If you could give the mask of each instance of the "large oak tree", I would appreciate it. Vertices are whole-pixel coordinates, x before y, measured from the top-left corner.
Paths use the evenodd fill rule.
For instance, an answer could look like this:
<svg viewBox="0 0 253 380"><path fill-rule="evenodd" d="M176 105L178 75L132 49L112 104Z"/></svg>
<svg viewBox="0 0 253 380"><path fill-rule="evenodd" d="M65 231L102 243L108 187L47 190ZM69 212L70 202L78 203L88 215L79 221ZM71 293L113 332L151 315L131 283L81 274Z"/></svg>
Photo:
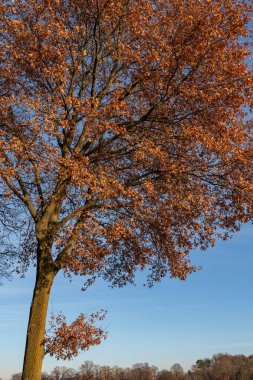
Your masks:
<svg viewBox="0 0 253 380"><path fill-rule="evenodd" d="M53 339L43 340L50 288L57 273L61 271L82 275L87 286L100 276L116 287L133 282L136 269L148 270L148 284L158 281L167 274L184 280L195 268L190 265L188 254L194 248L206 249L218 237L225 238L252 216L252 134L246 112L252 101L252 73L245 62L249 54L247 23L252 13L248 1L221 0L2 0L0 7L0 98L0 164L1 220L3 224L2 253L18 252L22 271L32 262L36 262L37 272L28 328L22 380L39 380L44 351L66 358L78 348L86 348L91 344L99 343L101 333L93 325L95 315L86 323L83 314L69 327L63 316L56 317L61 332ZM87 330L87 335L78 333L78 325Z"/></svg>

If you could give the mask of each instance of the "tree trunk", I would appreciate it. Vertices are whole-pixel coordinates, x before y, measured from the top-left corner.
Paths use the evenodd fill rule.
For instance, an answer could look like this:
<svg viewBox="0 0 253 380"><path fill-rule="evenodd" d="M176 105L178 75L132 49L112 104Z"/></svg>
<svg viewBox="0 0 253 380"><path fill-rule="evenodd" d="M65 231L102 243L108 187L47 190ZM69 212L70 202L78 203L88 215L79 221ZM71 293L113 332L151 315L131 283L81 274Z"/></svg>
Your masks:
<svg viewBox="0 0 253 380"><path fill-rule="evenodd" d="M31 306L27 332L25 353L24 358L22 377L22 380L41 380L41 373L44 354L44 347L41 342L44 340L45 328L48 304L51 286L53 282L56 272L51 269L48 261L43 263L45 265L39 264L37 267L37 273L35 286Z"/></svg>

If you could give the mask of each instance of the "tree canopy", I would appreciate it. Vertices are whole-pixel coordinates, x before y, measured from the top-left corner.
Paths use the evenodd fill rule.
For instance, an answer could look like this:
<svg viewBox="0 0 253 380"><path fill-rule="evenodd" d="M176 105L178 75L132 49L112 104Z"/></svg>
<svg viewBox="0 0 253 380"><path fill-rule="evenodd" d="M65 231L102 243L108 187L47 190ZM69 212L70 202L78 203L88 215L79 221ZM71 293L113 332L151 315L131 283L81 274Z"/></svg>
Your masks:
<svg viewBox="0 0 253 380"><path fill-rule="evenodd" d="M219 237L225 238L239 228L239 222L244 222L252 218L252 145L251 122L247 121L247 113L252 104L252 73L246 61L250 54L248 21L252 13L251 5L246 1L146 0L37 0L3 0L0 6L0 70L1 76L0 103L0 164L1 170L0 195L5 207L0 215L4 224L3 231L15 231L18 237L10 241L8 233L3 235L5 253L17 249L23 272L34 259L38 273L34 298L43 287L47 298L53 278L59 270L84 276L85 286L90 285L99 275L117 287L133 282L136 269L148 269L148 285L160 280L167 274L184 280L195 268L189 263L188 252L197 247L205 249Z"/></svg>

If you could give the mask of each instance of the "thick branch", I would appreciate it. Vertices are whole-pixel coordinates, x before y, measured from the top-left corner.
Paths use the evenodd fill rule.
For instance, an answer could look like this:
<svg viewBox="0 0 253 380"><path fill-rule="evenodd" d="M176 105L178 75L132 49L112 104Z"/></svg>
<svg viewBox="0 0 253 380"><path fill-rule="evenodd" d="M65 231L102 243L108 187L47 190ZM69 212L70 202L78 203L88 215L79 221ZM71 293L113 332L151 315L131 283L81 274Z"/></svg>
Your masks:
<svg viewBox="0 0 253 380"><path fill-rule="evenodd" d="M56 224L56 228L59 229L59 228L64 226L67 222L74 218L84 211L91 208L94 208L94 206L97 206L98 202L98 200L93 200L89 201L82 206L78 208L69 214L64 218Z"/></svg>
<svg viewBox="0 0 253 380"><path fill-rule="evenodd" d="M55 264L57 268L63 268L65 264L65 261L71 251L72 251L76 244L79 236L79 233L83 223L85 215L85 209L80 217L76 223L72 233L72 236L68 242L65 247L58 255L55 261Z"/></svg>

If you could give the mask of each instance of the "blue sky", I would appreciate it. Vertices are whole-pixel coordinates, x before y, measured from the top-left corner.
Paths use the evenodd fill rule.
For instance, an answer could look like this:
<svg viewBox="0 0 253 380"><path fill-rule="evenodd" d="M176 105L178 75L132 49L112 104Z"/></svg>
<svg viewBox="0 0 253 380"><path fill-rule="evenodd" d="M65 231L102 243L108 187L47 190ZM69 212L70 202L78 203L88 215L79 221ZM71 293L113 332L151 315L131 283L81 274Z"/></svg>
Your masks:
<svg viewBox="0 0 253 380"><path fill-rule="evenodd" d="M253 285L253 239L252 226L247 224L229 242L218 242L216 247L205 252L192 253L192 262L203 266L202 270L190 276L187 281L182 282L178 280L166 279L150 289L143 287L143 274L137 275L137 286L128 286L122 289L109 289L106 283L99 281L85 292L80 291L82 280L75 277L71 283L59 275L54 285L48 313L62 311L72 321L80 312L89 313L103 308L109 311L103 325L109 332L108 339L99 346L81 354L72 361L58 361L49 357L45 358L43 369L49 373L57 364L77 368L86 360L91 360L100 365L116 365L126 367L138 362L148 362L161 368L169 368L176 362L180 362L186 370L200 358L209 357L216 353L225 352L232 354L241 353L247 355L253 354L253 303L252 299ZM0 376L4 380L9 380L11 374L21 371L27 322L34 280L34 274L31 270L25 279L16 278L0 287Z"/></svg>

